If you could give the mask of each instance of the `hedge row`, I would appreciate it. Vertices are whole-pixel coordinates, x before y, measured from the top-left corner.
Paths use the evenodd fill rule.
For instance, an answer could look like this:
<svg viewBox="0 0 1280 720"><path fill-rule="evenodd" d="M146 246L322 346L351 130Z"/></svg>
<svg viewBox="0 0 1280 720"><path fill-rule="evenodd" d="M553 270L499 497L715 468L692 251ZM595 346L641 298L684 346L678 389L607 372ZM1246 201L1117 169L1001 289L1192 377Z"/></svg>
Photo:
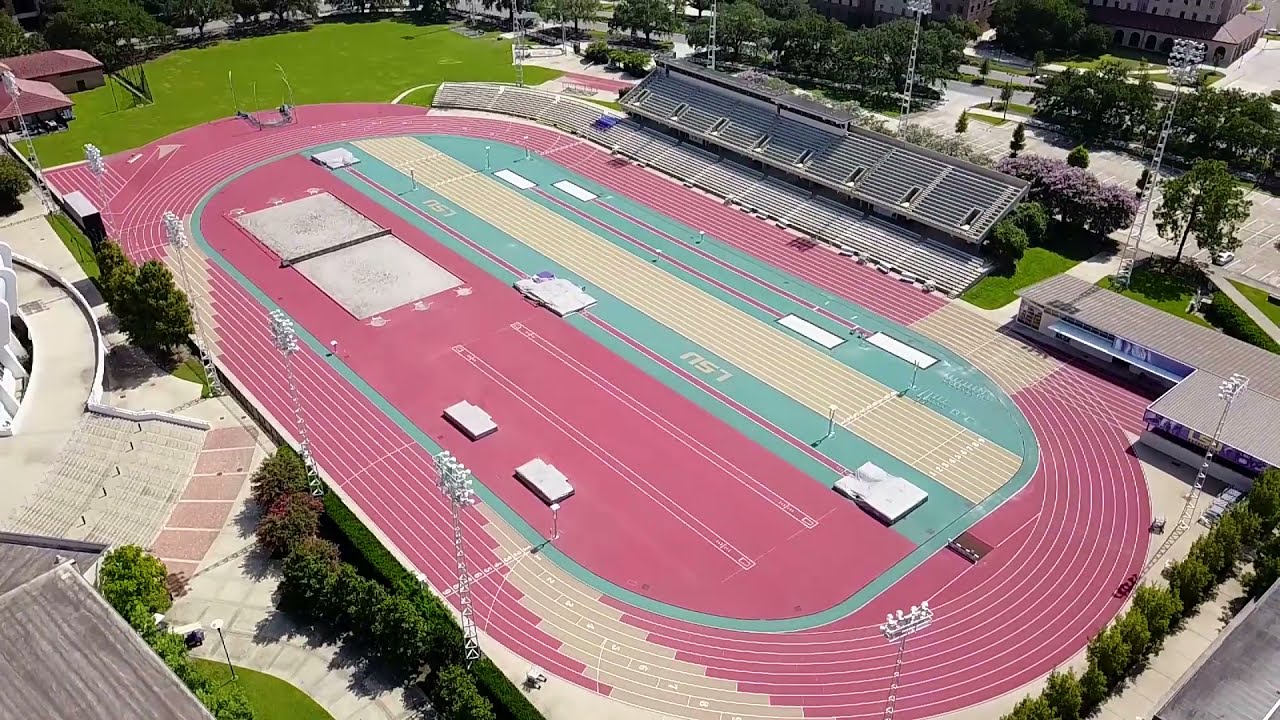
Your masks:
<svg viewBox="0 0 1280 720"><path fill-rule="evenodd" d="M1193 615L1201 604L1213 594L1221 583L1236 573L1241 559L1250 548L1274 546L1276 529L1280 524L1280 470L1272 469L1260 474L1246 500L1223 515L1205 535L1195 539L1185 559L1170 563L1162 573L1168 586L1145 585L1121 589L1134 592L1132 607L1091 639L1087 648L1088 668L1079 678L1071 671L1053 673L1041 695L1025 697L1003 720L1076 720L1090 715L1129 678L1145 667L1147 659L1159 650L1163 641L1180 629L1183 620ZM1266 588L1250 588L1259 595Z"/></svg>
<svg viewBox="0 0 1280 720"><path fill-rule="evenodd" d="M1215 291L1212 296L1212 302L1205 314L1207 320L1215 326L1221 328L1227 335L1263 349L1280 354L1280 345L1264 331L1231 299L1219 291Z"/></svg>
<svg viewBox="0 0 1280 720"><path fill-rule="evenodd" d="M456 622L448 606L432 593L422 592L416 578L336 494L329 491L323 497L322 533L337 545L344 561L361 575L382 584L390 593L404 597L423 617L426 624L447 623L456 628ZM483 658L468 667L479 693L492 704L497 720L545 720L540 712L531 704L518 687L487 659ZM451 657L460 652L461 631L447 644L460 646L435 648L432 654ZM286 448L281 453L291 452Z"/></svg>

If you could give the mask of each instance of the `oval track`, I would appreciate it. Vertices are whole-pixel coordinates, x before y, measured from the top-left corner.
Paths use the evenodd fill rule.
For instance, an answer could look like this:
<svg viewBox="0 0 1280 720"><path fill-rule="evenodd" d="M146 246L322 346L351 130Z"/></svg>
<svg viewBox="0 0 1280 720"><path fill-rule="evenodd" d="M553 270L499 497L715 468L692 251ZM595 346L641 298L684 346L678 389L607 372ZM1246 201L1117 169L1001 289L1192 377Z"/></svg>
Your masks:
<svg viewBox="0 0 1280 720"><path fill-rule="evenodd" d="M469 514L465 531L476 567L499 567L474 584L478 621L493 638L550 671L588 688L677 717L721 719L791 717L880 717L895 655L875 630L884 612L930 599L937 613L933 627L913 639L906 654L897 705L901 719L932 716L988 700L1035 679L1071 656L1120 606L1112 592L1146 557L1147 492L1137 462L1126 453L1134 403L1129 394L1055 361L1050 374L1013 394L1041 445L1041 464L1027 488L976 526L975 533L1001 542L984 563L971 567L944 550L852 616L820 628L768 635L712 629L661 617L607 599L570 579L541 557L523 555L523 542L487 510ZM299 125L261 133L228 119L161 140L181 148L132 171L121 156L110 157L111 223L132 257L160 257L165 243L159 217L168 209L189 218L204 197L235 173L273 156L344 139L447 132L524 145L615 190L733 244L741 251L907 325L939 310L939 300L820 251L797 252L791 235L652 174L608 158L602 150L547 129L487 118L429 115L412 107L345 105L301 108ZM308 346L294 361L318 462L358 507L438 589L451 586L453 569L448 513L434 489L430 456ZM220 266L209 263L201 312L213 314L221 344L218 358L284 428L292 428L292 414L267 327L266 310ZM97 184L79 167L49 173L55 187L97 195Z"/></svg>

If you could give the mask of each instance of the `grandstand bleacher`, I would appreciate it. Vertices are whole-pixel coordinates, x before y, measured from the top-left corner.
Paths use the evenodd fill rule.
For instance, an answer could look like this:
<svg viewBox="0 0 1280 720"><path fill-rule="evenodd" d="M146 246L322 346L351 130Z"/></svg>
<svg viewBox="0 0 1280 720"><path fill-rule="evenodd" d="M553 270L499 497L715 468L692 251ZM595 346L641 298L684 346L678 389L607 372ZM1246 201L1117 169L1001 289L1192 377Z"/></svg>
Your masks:
<svg viewBox="0 0 1280 720"><path fill-rule="evenodd" d="M509 85L480 83L443 83L433 102L438 107L501 113L531 119L578 135L748 210L841 249L847 255L954 295L968 288L991 269L983 259L778 178L707 151L696 140L682 140L577 99ZM1019 199L1026 184L949 158L944 161L885 136L854 137L834 127L827 129L770 116L771 111L758 101L734 100L723 93L696 88L679 77L669 83L661 68L628 94L623 107L640 97L644 116L699 135L717 128L718 145L731 135L752 145L731 147L738 154L789 167L789 171L864 200L877 196L891 199L875 203L903 215L926 211L954 229L953 235L978 238ZM789 99L781 103L826 120L839 121L839 112ZM900 207L893 193L905 194L911 187L920 187L909 208ZM599 121L603 115L616 120L606 128Z"/></svg>

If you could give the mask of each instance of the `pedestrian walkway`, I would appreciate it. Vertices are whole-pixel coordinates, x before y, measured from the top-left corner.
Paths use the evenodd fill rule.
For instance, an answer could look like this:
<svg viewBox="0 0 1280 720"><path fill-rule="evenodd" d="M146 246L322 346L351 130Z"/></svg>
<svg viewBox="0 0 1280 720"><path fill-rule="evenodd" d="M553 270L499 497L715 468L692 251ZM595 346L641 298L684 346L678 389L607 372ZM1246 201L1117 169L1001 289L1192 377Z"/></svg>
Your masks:
<svg viewBox="0 0 1280 720"><path fill-rule="evenodd" d="M1276 342L1280 344L1280 328L1265 314L1255 305L1247 299L1227 277L1219 273L1211 272L1209 276L1215 286L1234 302L1270 337Z"/></svg>

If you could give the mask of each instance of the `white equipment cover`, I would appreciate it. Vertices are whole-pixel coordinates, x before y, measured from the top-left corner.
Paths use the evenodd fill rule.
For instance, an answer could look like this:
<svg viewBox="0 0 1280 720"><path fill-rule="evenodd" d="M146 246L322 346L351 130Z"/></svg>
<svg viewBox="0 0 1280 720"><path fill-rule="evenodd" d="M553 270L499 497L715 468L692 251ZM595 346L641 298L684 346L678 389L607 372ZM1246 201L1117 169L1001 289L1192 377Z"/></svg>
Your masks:
<svg viewBox="0 0 1280 720"><path fill-rule="evenodd" d="M851 474L843 477L835 483L834 489L852 500L865 510L891 526L928 500L927 492L903 478L891 474L871 462L866 462Z"/></svg>
<svg viewBox="0 0 1280 720"><path fill-rule="evenodd" d="M350 166L359 162L359 158L345 148L336 148L314 154L310 157L313 161L330 169L334 170Z"/></svg>

